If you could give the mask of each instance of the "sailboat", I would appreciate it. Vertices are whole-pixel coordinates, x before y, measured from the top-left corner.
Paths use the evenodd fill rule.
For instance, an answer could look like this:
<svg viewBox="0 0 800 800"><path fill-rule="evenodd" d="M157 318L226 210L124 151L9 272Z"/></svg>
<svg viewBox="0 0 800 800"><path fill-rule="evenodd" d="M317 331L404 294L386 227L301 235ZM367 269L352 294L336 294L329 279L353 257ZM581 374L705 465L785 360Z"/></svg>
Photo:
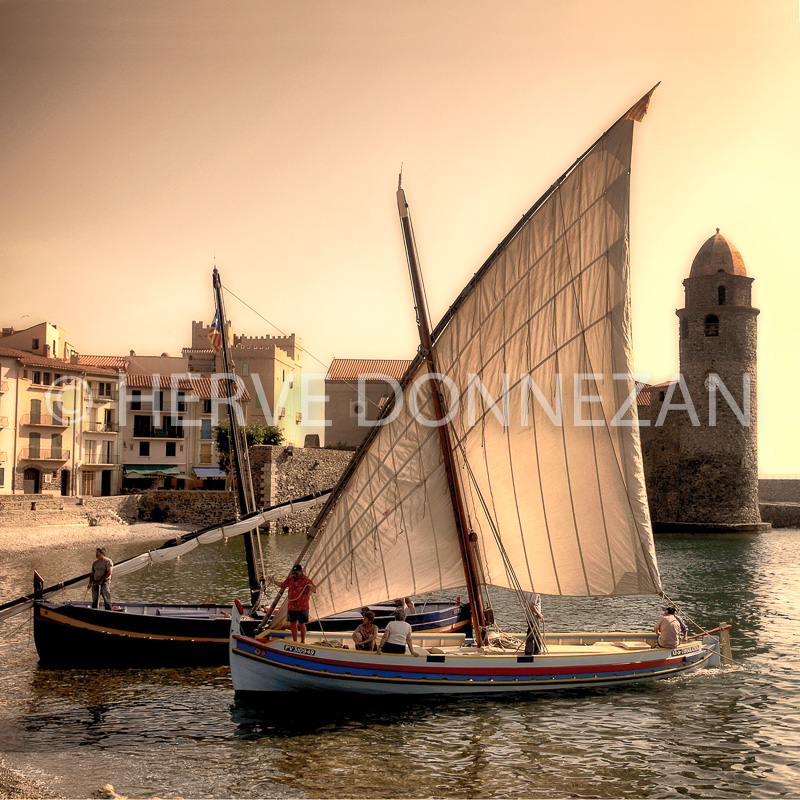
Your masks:
<svg viewBox="0 0 800 800"><path fill-rule="evenodd" d="M190 604L116 602L112 610L93 608L90 602L57 600L56 594L71 586L86 584L90 575L86 574L46 587L39 573L34 573L34 593L0 605L0 622L32 608L34 641L41 664L51 667L174 666L227 665L231 614L231 605L208 603ZM200 545L244 535L246 565L250 590L249 612L263 618L263 609L259 613L265 580L257 559L258 527L291 513L311 509L326 502L330 489L257 510L246 446L233 403L227 403L240 516L181 536L155 549L114 564L115 579L152 565L182 557ZM468 603L432 600L423 603L410 620L415 630L456 631L470 629ZM233 375L235 369L229 354L221 279L215 267L212 277L224 374ZM362 619L358 612L348 610L324 621L324 629L350 634ZM378 603L370 606L381 630L390 619L394 604ZM312 628L322 629L323 623L318 621Z"/></svg>
<svg viewBox="0 0 800 800"><path fill-rule="evenodd" d="M309 531L309 543L299 557L316 586L312 614L322 618L381 597L466 587L473 620L473 639L460 634L412 635L414 653L392 654L351 650L346 639L327 634L298 642L249 618L240 604L234 607L230 643L231 676L237 696L303 690L384 695L456 695L601 687L665 678L720 663L719 639L707 631L669 648L660 647L651 630L593 633L542 633L529 615L529 632L508 634L498 627L488 586L515 591L524 607L524 593L570 597L663 596L648 509L634 399L629 282L629 199L633 131L647 110L652 89L578 158L517 223L430 332L411 221L404 190L398 185L397 200L416 308L421 348L401 383L402 392L361 447ZM538 646L525 648L529 636Z"/></svg>

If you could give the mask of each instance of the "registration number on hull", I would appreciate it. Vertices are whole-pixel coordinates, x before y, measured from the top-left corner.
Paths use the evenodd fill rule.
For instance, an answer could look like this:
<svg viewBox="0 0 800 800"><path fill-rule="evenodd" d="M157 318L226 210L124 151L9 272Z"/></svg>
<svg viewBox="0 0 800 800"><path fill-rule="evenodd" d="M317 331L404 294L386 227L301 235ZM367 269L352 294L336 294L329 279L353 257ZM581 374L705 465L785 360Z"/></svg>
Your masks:
<svg viewBox="0 0 800 800"><path fill-rule="evenodd" d="M692 647L686 648L677 649L673 650L671 654L672 656L687 655L694 653L699 652L701 648L700 645L693 645Z"/></svg>
<svg viewBox="0 0 800 800"><path fill-rule="evenodd" d="M288 645L288 644L283 647L285 652L295 653L300 655L311 656L315 655L315 651L311 649L294 645Z"/></svg>

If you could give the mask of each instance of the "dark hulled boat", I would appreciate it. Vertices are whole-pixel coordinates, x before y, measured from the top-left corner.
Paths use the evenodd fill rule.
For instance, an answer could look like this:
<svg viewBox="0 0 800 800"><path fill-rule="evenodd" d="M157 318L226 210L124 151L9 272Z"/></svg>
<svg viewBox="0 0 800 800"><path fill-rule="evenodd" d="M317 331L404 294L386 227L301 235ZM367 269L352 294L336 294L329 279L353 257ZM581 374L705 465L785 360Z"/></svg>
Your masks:
<svg viewBox="0 0 800 800"><path fill-rule="evenodd" d="M110 610L92 608L89 602L71 602L59 603L44 600L34 603L34 640L42 666L128 667L139 666L219 666L227 664L232 607L212 604L184 605L141 603L118 603ZM456 602L427 602L406 618L416 632L469 632L470 620L469 605ZM360 611L350 611L308 624L309 630L340 635L355 629L361 621ZM394 604L370 605L380 631L393 618Z"/></svg>

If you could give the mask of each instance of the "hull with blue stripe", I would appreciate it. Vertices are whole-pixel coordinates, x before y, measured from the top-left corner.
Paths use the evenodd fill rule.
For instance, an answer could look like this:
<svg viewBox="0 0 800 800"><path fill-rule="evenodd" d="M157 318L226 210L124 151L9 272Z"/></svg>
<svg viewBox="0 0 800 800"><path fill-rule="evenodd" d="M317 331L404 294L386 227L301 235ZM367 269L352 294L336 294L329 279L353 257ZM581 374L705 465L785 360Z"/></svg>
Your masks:
<svg viewBox="0 0 800 800"><path fill-rule="evenodd" d="M390 655L348 650L311 641L301 645L285 638L261 640L235 634L231 638L230 660L234 687L238 695L311 690L366 694L430 695L472 694L541 691L609 686L668 678L706 666L718 665L717 640L709 635L701 642L682 644L673 650L653 648L630 650L608 641L608 634L595 644L549 644L547 654L528 657L512 653L482 653L473 648L456 648L440 653ZM419 643L424 644L425 636L420 634Z"/></svg>

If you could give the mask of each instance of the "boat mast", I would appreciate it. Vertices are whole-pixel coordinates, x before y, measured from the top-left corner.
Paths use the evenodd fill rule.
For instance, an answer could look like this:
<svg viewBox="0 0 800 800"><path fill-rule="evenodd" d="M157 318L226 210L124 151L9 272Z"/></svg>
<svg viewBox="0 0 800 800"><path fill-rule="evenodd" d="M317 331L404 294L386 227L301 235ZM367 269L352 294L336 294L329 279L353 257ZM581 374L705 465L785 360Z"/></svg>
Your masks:
<svg viewBox="0 0 800 800"><path fill-rule="evenodd" d="M227 408L230 430L230 438L240 514L244 516L256 510L249 465L249 459L246 446L242 446L238 422L232 402L227 402ZM233 396L233 375L234 365L229 353L227 325L222 294L221 281L218 270L214 266L213 275L213 286L222 344L223 368L227 398ZM250 530L244 536L245 550L252 605L256 604L262 592L262 581L259 577L256 565L254 542L254 531Z"/></svg>
<svg viewBox="0 0 800 800"><path fill-rule="evenodd" d="M398 184L397 201L414 297L420 341L420 354L426 364L431 380L432 396L447 480L454 513L469 597L475 639L478 646L485 644L485 628L486 622L473 544L477 537L470 532L451 441L449 425L445 420L445 415L438 369L433 351L429 322L423 295L421 275L413 235L407 201L402 187Z"/></svg>

